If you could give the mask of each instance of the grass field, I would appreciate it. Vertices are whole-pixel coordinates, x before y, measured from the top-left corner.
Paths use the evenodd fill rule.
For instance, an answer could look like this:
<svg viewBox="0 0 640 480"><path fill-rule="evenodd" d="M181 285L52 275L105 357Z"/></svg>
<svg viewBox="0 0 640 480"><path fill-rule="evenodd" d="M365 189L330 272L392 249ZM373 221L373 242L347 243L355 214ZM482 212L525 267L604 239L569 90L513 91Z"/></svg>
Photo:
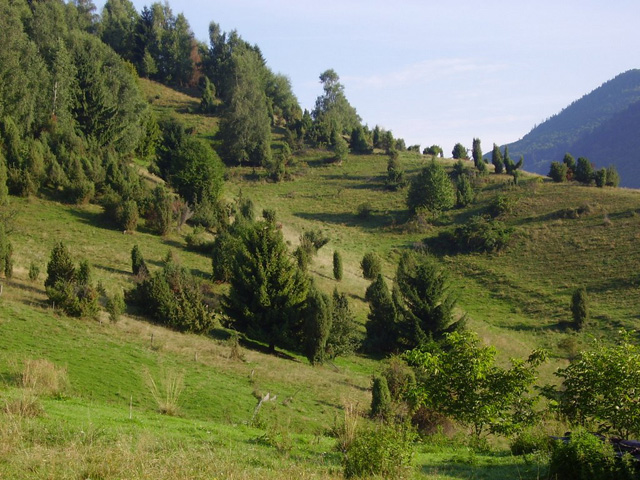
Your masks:
<svg viewBox="0 0 640 480"><path fill-rule="evenodd" d="M219 327L209 336L182 335L145 322L131 310L115 325L102 312L99 321L67 318L48 306L43 285L49 253L56 242L64 241L77 262L86 257L92 264L94 277L110 294L132 288L130 251L138 243L151 270L159 268L168 251L176 252L182 264L205 282L210 278L211 260L205 255L185 250L188 227L161 238L141 228L132 236L113 229L96 205L72 206L37 198L11 198L10 236L14 249L14 277L4 280L0 304L0 458L0 478L341 478L341 459L332 433L341 422L343 404L356 404L363 413L369 408L371 375L382 368L379 360L355 355L325 366L311 367L303 357L286 351L279 357L267 355L245 343L237 350L225 329ZM320 288L329 293L335 288L347 293L360 324L364 324L368 309L363 297L369 283L361 276L360 261L366 251L376 251L383 259L383 273L391 283L401 252L431 244L433 239L486 210L498 194L511 199L514 208L500 219L515 229L514 240L506 250L495 254L456 254L432 250L448 268L458 299L458 315L468 315L469 326L500 351L500 360L525 356L536 347L549 349L551 360L540 369L541 383L558 381L552 373L594 337L612 341L618 328L634 329L638 325L640 297L640 191L555 184L536 176L525 174L517 187L507 175L490 175L476 180L476 202L466 209L452 210L436 221L415 221L408 216L405 190L389 191L384 188L387 160L384 154L352 155L340 165L326 162L326 151L310 150L298 155L291 181L272 183L261 169L230 167L223 196L231 202L240 194L253 200L258 216L263 208L274 209L292 251L305 230L321 229L331 240L314 259L310 270ZM513 457L502 439L484 453L468 448L464 431L448 439L440 435L417 444L410 478L453 479L547 479L544 458ZM203 139L212 139L217 129L217 117L197 115L197 99L143 80L144 93L160 115L179 115ZM23 373L30 361L48 359L69 382L61 392L40 391L23 386ZM591 304L591 323L580 333L568 328L570 295L578 286L586 286ZM431 158L406 152L399 157L407 176L417 173ZM340 283L332 278L332 251L341 251L345 276ZM173 384L175 399L154 399L153 382L162 394ZM31 262L40 267L40 278L33 283L27 279ZM175 416L160 415L161 401L172 404ZM267 393L277 396L254 413L260 399ZM212 291L221 292L225 286L211 284Z"/></svg>

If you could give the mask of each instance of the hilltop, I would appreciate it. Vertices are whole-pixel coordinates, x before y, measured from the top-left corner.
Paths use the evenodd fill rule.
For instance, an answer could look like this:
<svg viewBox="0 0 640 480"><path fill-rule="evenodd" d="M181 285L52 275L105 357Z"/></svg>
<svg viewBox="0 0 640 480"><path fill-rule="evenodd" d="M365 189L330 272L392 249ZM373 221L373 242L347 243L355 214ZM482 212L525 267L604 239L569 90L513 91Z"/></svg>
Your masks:
<svg viewBox="0 0 640 480"><path fill-rule="evenodd" d="M640 108L640 70L635 69L622 73L581 98L544 122L535 127L521 139L508 145L510 152L515 156L524 155L526 168L530 171L547 175L551 161L561 161L564 154L569 152L576 158L582 156L586 157L599 168L614 164L621 173L621 186L640 188L640 178L637 174L640 162L640 157L636 132L640 126L638 115Z"/></svg>

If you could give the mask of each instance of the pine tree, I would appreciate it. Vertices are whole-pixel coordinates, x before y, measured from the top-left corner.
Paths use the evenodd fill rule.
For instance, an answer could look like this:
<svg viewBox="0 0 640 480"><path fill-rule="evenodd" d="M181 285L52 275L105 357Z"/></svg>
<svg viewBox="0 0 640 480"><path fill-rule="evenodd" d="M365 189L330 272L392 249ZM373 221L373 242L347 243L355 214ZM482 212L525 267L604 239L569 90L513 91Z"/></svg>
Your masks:
<svg viewBox="0 0 640 480"><path fill-rule="evenodd" d="M137 243L132 249L131 253L132 265L132 273L136 276L147 276L149 272L141 251Z"/></svg>

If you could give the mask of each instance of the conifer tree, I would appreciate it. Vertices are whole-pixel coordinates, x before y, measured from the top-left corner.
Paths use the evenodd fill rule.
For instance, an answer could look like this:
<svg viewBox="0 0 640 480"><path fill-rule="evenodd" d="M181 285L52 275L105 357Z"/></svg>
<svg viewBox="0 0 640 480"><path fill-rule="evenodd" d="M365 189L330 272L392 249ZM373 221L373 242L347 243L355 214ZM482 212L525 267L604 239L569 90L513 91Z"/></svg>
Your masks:
<svg viewBox="0 0 640 480"><path fill-rule="evenodd" d="M277 345L298 348L301 331L301 311L304 306L309 286L308 280L293 262L289 255L280 230L274 225L267 222L257 222L247 227L242 237L242 242L232 262L229 293L223 297L223 311L232 320L233 327L253 338L266 342L272 353Z"/></svg>
<svg viewBox="0 0 640 480"><path fill-rule="evenodd" d="M361 343L357 325L347 297L345 293L339 293L337 289L333 290L331 314L332 315L331 328L326 345L326 355L328 359L333 359L338 356L351 354L358 348Z"/></svg>
<svg viewBox="0 0 640 480"><path fill-rule="evenodd" d="M369 304L370 311L365 325L366 331L366 335L365 346L368 351L376 353L386 353L394 351L397 347L397 340L396 319L397 315L393 300L386 283L382 275L379 273L374 282L368 287L365 295L365 299Z"/></svg>
<svg viewBox="0 0 640 480"><path fill-rule="evenodd" d="M340 281L342 280L343 275L343 271L342 258L339 252L336 250L333 254L333 273L335 280Z"/></svg>
<svg viewBox="0 0 640 480"><path fill-rule="evenodd" d="M137 243L132 249L131 253L132 265L132 273L137 276L146 276L149 272L141 251Z"/></svg>
<svg viewBox="0 0 640 480"><path fill-rule="evenodd" d="M414 213L420 209L425 209L429 211L435 219L440 215L440 213L453 207L455 203L455 192L450 180L443 166L432 159L432 160L411 182L409 189L407 200L407 204L411 212Z"/></svg>
<svg viewBox="0 0 640 480"><path fill-rule="evenodd" d="M474 163L474 165L477 169L481 162L483 163L482 155L481 142L479 138L475 138L473 139L472 150L472 156Z"/></svg>
<svg viewBox="0 0 640 480"><path fill-rule="evenodd" d="M51 251L50 260L47 266L47 278L45 281L45 287L53 287L59 282L69 283L74 281L76 273L75 267L69 252L62 242L58 242Z"/></svg>
<svg viewBox="0 0 640 480"><path fill-rule="evenodd" d="M574 291L572 297L571 308L573 319L574 328L578 330L582 329L588 321L589 317L589 311L587 291L583 286Z"/></svg>
<svg viewBox="0 0 640 480"><path fill-rule="evenodd" d="M372 399L370 411L370 417L375 419L386 420L389 418L391 411L391 397L386 377L379 375L373 377L372 386Z"/></svg>
<svg viewBox="0 0 640 480"><path fill-rule="evenodd" d="M495 168L495 173L498 174L503 173L504 168L504 164L503 160L502 155L498 146L494 142L492 153L492 163Z"/></svg>
<svg viewBox="0 0 640 480"><path fill-rule="evenodd" d="M325 361L326 355L326 347L331 329L332 317L330 298L312 285L309 290L304 309L304 348L305 354L312 365L321 364Z"/></svg>

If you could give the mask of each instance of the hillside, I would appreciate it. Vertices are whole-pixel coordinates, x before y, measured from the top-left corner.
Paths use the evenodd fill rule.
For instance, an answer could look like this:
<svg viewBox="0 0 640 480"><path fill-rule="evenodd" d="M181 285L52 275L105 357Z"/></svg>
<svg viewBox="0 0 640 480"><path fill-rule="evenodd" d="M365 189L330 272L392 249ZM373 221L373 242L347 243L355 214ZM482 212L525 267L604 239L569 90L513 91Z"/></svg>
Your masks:
<svg viewBox="0 0 640 480"><path fill-rule="evenodd" d="M0 372L5 383L4 404L36 409L34 414L5 414L9 426L0 431L2 471L10 479L27 467L41 477L97 476L104 478L339 478L341 460L332 436L345 402L366 411L370 401L370 375L383 367L377 359L356 355L316 368L295 352L283 352L282 358L265 354L250 341L234 348L227 330L217 327L210 336L182 335L149 323L130 310L117 324L109 323L103 311L99 321L69 318L50 308L41 280L28 280L28 266L34 261L43 272L52 244L60 240L71 246L74 258L91 258L95 278L110 292L132 288L130 249L138 243L153 271L158 270L168 249L177 252L183 265L204 281L210 277L211 261L207 255L185 249L190 226L160 237L144 229L127 236L106 221L98 205L65 205L43 198L11 198L10 207L15 214L11 237L14 243L14 277L5 281L0 306ZM457 315L467 314L470 327L499 350L501 363L511 356L524 357L535 347L548 348L552 358L541 370L541 383L558 382L552 373L595 336L608 341L619 327L634 328L638 320L640 256L636 247L640 225L640 195L635 191L556 184L525 174L516 187L508 175L491 175L475 179L476 201L468 208L451 211L434 224L415 222L408 214L405 202L406 190L390 191L385 188L386 154L350 155L342 164L326 163L326 150L308 150L297 156L290 181L272 182L263 168L230 167L222 196L231 203L239 194L252 199L257 210L274 208L291 251L305 230L320 229L329 239L309 268L321 290L330 292L335 286L348 294L359 322L365 322L368 309L363 297L368 284L361 274L359 263L365 251L375 251L384 259L383 271L389 282L394 279L396 262L402 252L427 244L452 273L453 286L459 297ZM416 448L414 478L538 478L543 465L507 455L502 446L486 453L474 452L470 462L468 448L456 438ZM513 208L500 218L516 231L514 243L500 253L451 253L433 240L487 209L498 196L508 197ZM190 121L197 135L206 138L217 125L216 118L188 113L197 100L146 80L142 85L146 98L153 98L152 108ZM46 359L67 370L69 386L60 394L39 393L32 399L19 384L26 360ZM169 382L174 375L182 379L183 391L179 403L179 418L160 415L148 381ZM592 322L582 333L568 330L570 293L579 285L587 286L592 304ZM405 151L398 160L410 177L430 161L430 157ZM331 272L332 250L341 250L344 260L344 279L336 283ZM278 398L264 405L258 421L251 421L258 399L267 392ZM358 215L359 205L368 205L369 215ZM445 158L442 162L449 170L454 162Z"/></svg>
<svg viewBox="0 0 640 480"><path fill-rule="evenodd" d="M533 129L521 139L508 145L512 156L524 155L526 168L530 171L547 175L551 161L561 161L564 153L569 152L576 158L585 156L598 167L614 164L622 174L621 185L634 188L640 187L640 178L632 173L639 171L637 166L640 162L637 133L639 125L637 112L640 108L640 70L631 70L617 76L575 102Z"/></svg>

